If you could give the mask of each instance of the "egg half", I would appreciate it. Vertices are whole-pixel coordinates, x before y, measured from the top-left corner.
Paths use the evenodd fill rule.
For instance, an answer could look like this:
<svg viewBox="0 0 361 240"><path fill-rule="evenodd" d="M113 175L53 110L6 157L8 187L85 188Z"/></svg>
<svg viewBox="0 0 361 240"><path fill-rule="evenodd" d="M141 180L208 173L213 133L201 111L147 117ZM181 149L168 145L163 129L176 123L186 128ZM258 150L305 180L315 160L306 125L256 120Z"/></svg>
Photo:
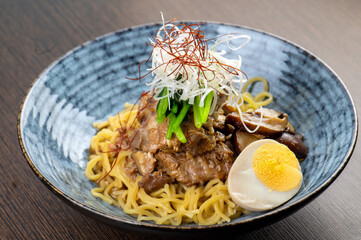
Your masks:
<svg viewBox="0 0 361 240"><path fill-rule="evenodd" d="M228 176L228 187L229 193L233 201L241 207L247 210L254 211L262 211L274 208L284 203L294 196L299 190L302 184L303 177L299 162L295 155L288 147L273 140L267 139L262 139L249 144L239 155L232 166Z"/></svg>

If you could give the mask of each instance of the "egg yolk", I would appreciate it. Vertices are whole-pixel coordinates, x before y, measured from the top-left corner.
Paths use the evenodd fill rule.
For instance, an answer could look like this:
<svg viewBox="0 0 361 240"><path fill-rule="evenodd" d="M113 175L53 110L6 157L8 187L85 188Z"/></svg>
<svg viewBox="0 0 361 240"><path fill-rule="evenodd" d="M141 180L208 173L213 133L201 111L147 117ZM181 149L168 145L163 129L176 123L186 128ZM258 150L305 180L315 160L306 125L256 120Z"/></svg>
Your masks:
<svg viewBox="0 0 361 240"><path fill-rule="evenodd" d="M252 166L256 176L262 183L268 187L273 190L280 191L288 191L298 186L302 180L302 174L300 170L299 162L294 153L286 146L282 144L274 143L268 143L258 147L253 156L252 162Z"/></svg>

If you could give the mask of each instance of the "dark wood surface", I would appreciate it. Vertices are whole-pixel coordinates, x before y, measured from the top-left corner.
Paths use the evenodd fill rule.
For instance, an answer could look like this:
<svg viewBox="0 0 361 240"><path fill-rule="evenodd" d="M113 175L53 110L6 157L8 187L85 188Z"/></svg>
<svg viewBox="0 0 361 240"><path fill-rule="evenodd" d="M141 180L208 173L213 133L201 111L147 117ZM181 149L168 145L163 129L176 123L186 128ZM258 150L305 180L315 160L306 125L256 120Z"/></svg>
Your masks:
<svg viewBox="0 0 361 240"><path fill-rule="evenodd" d="M180 20L207 20L232 23L256 28L282 36L306 48L326 62L341 78L349 89L357 108L361 107L361 0L323 0L319 1L307 0L261 1L239 0L224 1L214 0L202 1L198 0L174 1L107 0L103 1L93 0L0 0L0 115L1 119L0 140L0 239L147 239L147 236L130 234L87 217L65 204L46 188L30 169L20 149L17 134L17 117L21 103L33 81L48 65L74 47L97 36L126 27L160 21L160 10L164 13L167 19L176 17ZM361 239L361 164L360 160L361 151L359 142L349 163L338 179L317 199L290 217L251 233L244 235L243 239Z"/></svg>

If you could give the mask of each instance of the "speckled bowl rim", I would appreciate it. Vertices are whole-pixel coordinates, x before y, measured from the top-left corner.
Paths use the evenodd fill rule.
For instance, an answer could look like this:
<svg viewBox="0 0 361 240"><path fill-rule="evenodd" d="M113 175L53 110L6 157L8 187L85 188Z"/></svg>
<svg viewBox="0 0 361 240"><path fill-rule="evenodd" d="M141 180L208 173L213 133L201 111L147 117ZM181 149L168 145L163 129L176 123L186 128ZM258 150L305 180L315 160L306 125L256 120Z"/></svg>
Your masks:
<svg viewBox="0 0 361 240"><path fill-rule="evenodd" d="M155 22L147 24L138 25L131 27L122 29L104 34L77 46L70 50L65 54L55 60L39 74L32 83L22 101L19 112L17 122L17 130L19 143L24 156L33 171L42 181L50 189L59 196L65 199L74 206L100 216L105 220L110 221L113 225L120 224L128 224L134 226L144 227L153 230L181 230L186 231L220 229L226 227L238 226L244 224L255 222L259 220L274 217L283 213L288 216L287 212L292 213L313 200L329 187L341 173L349 161L356 145L358 134L358 117L355 105L349 91L344 83L338 75L323 61L311 52L295 43L277 35L251 27L231 23L211 21L185 20L181 23L201 23L212 24L235 27L244 29L264 34L279 40L295 47L303 51L320 63L332 73L343 87L349 98L352 105L353 112L355 119L355 125L352 142L346 155L339 166L329 178L321 185L312 192L302 197L289 206L281 206L273 210L268 211L261 215L239 222L234 222L212 225L199 225L195 226L183 225L178 226L164 225L157 225L153 223L127 219L102 212L97 209L84 204L71 197L56 187L38 170L26 151L23 140L21 136L21 119L23 107L32 88L39 78L57 64L75 51L80 48L91 44L99 39L106 38L117 33L133 31L143 27L156 26L162 24L159 22ZM264 227L259 225L259 228Z"/></svg>

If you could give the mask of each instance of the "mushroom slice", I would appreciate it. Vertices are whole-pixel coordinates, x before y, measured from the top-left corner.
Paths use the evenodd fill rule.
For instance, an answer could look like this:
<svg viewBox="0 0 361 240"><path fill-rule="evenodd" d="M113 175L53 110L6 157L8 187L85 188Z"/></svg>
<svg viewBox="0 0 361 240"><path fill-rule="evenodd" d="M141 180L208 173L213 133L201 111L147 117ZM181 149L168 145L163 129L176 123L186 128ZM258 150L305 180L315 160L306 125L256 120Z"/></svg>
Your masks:
<svg viewBox="0 0 361 240"><path fill-rule="evenodd" d="M255 133L267 136L273 136L278 134L284 131L288 126L288 115L285 113L279 112L272 109L265 108L261 108L251 112L243 112L242 115L243 121L245 125L244 127L239 113L232 113L227 115L226 119L226 123L232 125L238 129L245 129L246 125L246 127L251 130L258 128Z"/></svg>
<svg viewBox="0 0 361 240"><path fill-rule="evenodd" d="M237 130L233 133L232 138L232 143L234 148L237 152L238 154L242 152L249 144L260 139L262 139L266 137L263 135L258 134L254 134L246 132L239 130Z"/></svg>
<svg viewBox="0 0 361 240"><path fill-rule="evenodd" d="M302 160L303 159L307 157L308 151L307 146L304 144L303 139L303 135L299 133L293 134L285 132L284 132L276 139L275 140L285 145L295 154L297 158Z"/></svg>

